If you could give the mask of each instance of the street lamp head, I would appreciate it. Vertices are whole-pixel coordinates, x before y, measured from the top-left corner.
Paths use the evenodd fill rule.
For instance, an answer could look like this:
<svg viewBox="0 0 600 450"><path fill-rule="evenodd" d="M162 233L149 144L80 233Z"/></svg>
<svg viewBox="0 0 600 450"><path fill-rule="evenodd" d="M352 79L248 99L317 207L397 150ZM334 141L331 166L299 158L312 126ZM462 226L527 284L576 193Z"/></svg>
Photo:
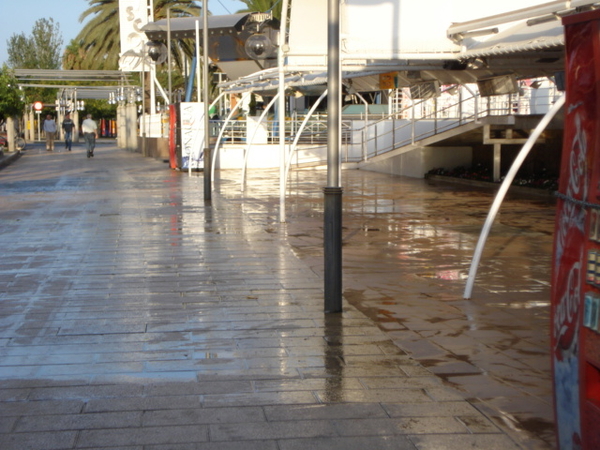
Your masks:
<svg viewBox="0 0 600 450"><path fill-rule="evenodd" d="M155 63L158 59L160 55L160 43L159 43L155 41L151 41L147 44L148 50L148 54Z"/></svg>
<svg viewBox="0 0 600 450"><path fill-rule="evenodd" d="M274 53L275 47L272 43L270 38L263 34L254 34L247 39L245 45L245 50L249 57L253 59L262 59L270 57Z"/></svg>
<svg viewBox="0 0 600 450"><path fill-rule="evenodd" d="M152 60L152 61L159 64L164 62L167 56L166 51L167 51L166 47L163 43L156 41L150 41L146 44L147 48L148 55Z"/></svg>

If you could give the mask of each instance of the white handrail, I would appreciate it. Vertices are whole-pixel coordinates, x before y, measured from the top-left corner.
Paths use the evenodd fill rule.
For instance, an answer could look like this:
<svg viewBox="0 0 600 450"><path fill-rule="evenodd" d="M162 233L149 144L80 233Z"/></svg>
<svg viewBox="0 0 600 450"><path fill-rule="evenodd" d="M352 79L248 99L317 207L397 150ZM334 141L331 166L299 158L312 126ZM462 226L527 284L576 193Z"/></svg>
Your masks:
<svg viewBox="0 0 600 450"><path fill-rule="evenodd" d="M423 99L417 102L411 102L411 105L405 107L398 112L385 117L368 125L377 130L378 125L388 121L390 117L400 117L407 112L410 112L411 116L407 121L380 136L376 136L379 138L391 133L394 137L397 132L410 126L410 138L405 141L397 143L394 138L395 145L387 150L381 152L375 148L375 155L389 151L404 145L413 144L419 140L433 134L428 132L423 135L417 134L416 128L418 123L422 121L436 118L435 114L441 111L450 111L458 106L468 102L474 103L475 114L472 120L477 120L477 113L480 96L469 90L472 96L454 103L434 112L416 117L416 109L426 104L430 99ZM450 129L460 125L464 122L464 118L459 114L454 124L446 125L442 130ZM374 139L366 139L368 141Z"/></svg>
<svg viewBox="0 0 600 450"><path fill-rule="evenodd" d="M518 112L513 110L513 95L509 94L489 97L481 97L479 93L472 90L468 85L462 85L470 95L465 98L460 95L454 102L446 104L433 111L427 111L426 105L431 99L424 99L405 107L398 112L369 124L376 133L367 133L366 139L368 151L366 156L376 156L404 146L417 144L421 140L469 123L479 123L481 117L513 115ZM400 120L398 125L394 124L390 130L388 126L386 131L380 132L378 126L382 123L388 122L390 118L405 116L409 112L411 117ZM431 122L432 126L419 128L420 124ZM381 140L385 143L383 148L378 147ZM396 139L397 135L404 135L404 138ZM440 127L440 120L444 120L443 125ZM470 105L469 111L464 105ZM367 161L363 154L362 160ZM391 140L385 138L391 135Z"/></svg>

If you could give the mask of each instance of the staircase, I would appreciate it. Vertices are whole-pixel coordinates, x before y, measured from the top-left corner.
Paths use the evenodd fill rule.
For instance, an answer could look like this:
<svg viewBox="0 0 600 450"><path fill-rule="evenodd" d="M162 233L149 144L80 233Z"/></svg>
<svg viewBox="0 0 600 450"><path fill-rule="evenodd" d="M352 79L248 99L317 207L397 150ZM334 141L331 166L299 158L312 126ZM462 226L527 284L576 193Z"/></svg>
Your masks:
<svg viewBox="0 0 600 450"><path fill-rule="evenodd" d="M419 148L436 145L466 145L489 144L499 148L503 144L520 144L525 142L529 134L531 120L522 120L523 117L531 118L529 104L522 102L527 96L515 94L490 97L482 97L463 86L451 93L444 92L440 97L412 102L389 117L370 123L362 129L363 152L360 158L354 162L360 167L394 157ZM549 105L555 99L556 93L552 92L548 99Z"/></svg>

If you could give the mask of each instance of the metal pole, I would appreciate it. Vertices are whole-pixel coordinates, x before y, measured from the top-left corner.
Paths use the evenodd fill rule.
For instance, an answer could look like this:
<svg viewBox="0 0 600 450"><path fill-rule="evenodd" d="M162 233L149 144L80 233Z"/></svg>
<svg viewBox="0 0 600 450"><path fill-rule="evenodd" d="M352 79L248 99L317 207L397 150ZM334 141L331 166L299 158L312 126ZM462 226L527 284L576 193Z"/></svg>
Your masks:
<svg viewBox="0 0 600 450"><path fill-rule="evenodd" d="M204 0L203 3L203 91L204 113L204 135L205 139L204 144L204 201L211 201L212 192L211 159L209 119L209 81L208 74L209 70L208 49L209 49L208 40L208 0Z"/></svg>
<svg viewBox="0 0 600 450"><path fill-rule="evenodd" d="M367 161L368 158L366 140L368 127L369 125L369 105L366 100L360 93L356 92L355 95L362 101L365 106L365 120L363 128L361 132L361 138L363 161ZM394 132L392 132L392 138L394 138ZM394 130L394 127L391 129Z"/></svg>
<svg viewBox="0 0 600 450"><path fill-rule="evenodd" d="M146 156L146 152L147 124L146 98L146 63L146 44L144 41L142 55L141 60L142 58L142 116L141 114L142 122L142 147L141 152L143 156Z"/></svg>
<svg viewBox="0 0 600 450"><path fill-rule="evenodd" d="M196 74L197 84L197 102L200 103L201 101L201 76L200 72L204 66L200 57L200 44L199 21L195 19L195 43L196 59L199 63L200 66ZM188 171L190 177L192 173L191 166L191 155L192 149L190 149L190 154L189 158ZM206 187L204 187L204 195L206 198ZM206 164L204 161L204 165Z"/></svg>
<svg viewBox="0 0 600 450"><path fill-rule="evenodd" d="M191 67L190 72L187 77L186 89L185 98L184 102L190 102L192 98L193 91L194 79L197 69L198 62L197 51L196 54L192 60L192 64ZM195 37L198 38L198 32Z"/></svg>
<svg viewBox="0 0 600 450"><path fill-rule="evenodd" d="M462 99L463 101L462 94L462 86L459 86L458 91L458 108L459 124L462 124L463 120L462 107Z"/></svg>
<svg viewBox="0 0 600 450"><path fill-rule="evenodd" d="M38 140L40 141L42 140L41 135L41 130L40 126L41 118L40 120L41 115L41 111L36 111L37 117L37 128Z"/></svg>
<svg viewBox="0 0 600 450"><path fill-rule="evenodd" d="M150 66L150 115L152 116L156 114L156 65L151 63Z"/></svg>
<svg viewBox="0 0 600 450"><path fill-rule="evenodd" d="M342 219L342 190L340 182L341 176L340 151L341 143L341 84L340 51L339 39L340 35L340 0L328 0L328 140L327 163L327 186L324 190L324 313L331 313L342 312L342 241L341 237Z"/></svg>
<svg viewBox="0 0 600 450"><path fill-rule="evenodd" d="M171 8L169 6L167 9L167 49L168 53L167 57L167 61L168 69L167 67L168 77L168 104L170 105L172 101L172 88L171 65L171 35L170 16L170 12Z"/></svg>
<svg viewBox="0 0 600 450"><path fill-rule="evenodd" d="M281 21L278 51L278 76L279 80L278 93L279 97L278 104L279 139L280 171L280 198L279 219L281 223L286 222L285 201L285 188L286 184L285 179L286 154L285 147L286 126L285 121L285 85L284 60L286 48L287 20L288 4L289 0L283 0L281 15Z"/></svg>
<svg viewBox="0 0 600 450"><path fill-rule="evenodd" d="M415 142L415 103L414 99L411 98L411 144L414 144Z"/></svg>
<svg viewBox="0 0 600 450"><path fill-rule="evenodd" d="M149 79L150 87L149 85L150 93L150 116L156 115L156 89L155 85L156 73L156 64L151 63L149 64L150 72ZM148 21L149 23L154 21L154 13L153 0L148 0L147 3ZM144 49L144 57L145 55L146 49Z"/></svg>

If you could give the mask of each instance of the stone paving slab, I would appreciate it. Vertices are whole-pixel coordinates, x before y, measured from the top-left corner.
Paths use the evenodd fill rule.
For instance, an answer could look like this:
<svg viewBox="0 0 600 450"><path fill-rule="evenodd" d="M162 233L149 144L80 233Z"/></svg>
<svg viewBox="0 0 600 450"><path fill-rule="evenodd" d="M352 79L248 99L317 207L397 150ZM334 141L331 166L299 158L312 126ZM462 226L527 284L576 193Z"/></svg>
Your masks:
<svg viewBox="0 0 600 450"><path fill-rule="evenodd" d="M310 258L300 257L273 211L251 198L247 203L215 192L211 206L204 203L202 174L189 175L169 170L165 164L100 143L94 159L87 159L82 146L69 153L27 150L25 156L0 173L0 435L0 449L212 449L445 449L484 448L493 449L536 448L496 424L484 411L411 356L406 349L417 344L420 334L391 334L346 300L343 314L323 316L322 277ZM439 347L434 334L440 325L412 317L410 331L432 330L431 351ZM459 376L479 371L457 366L448 370ZM455 342L458 351L485 335ZM215 183L223 188L235 184L224 178ZM450 309L451 316L463 320L460 314Z"/></svg>

